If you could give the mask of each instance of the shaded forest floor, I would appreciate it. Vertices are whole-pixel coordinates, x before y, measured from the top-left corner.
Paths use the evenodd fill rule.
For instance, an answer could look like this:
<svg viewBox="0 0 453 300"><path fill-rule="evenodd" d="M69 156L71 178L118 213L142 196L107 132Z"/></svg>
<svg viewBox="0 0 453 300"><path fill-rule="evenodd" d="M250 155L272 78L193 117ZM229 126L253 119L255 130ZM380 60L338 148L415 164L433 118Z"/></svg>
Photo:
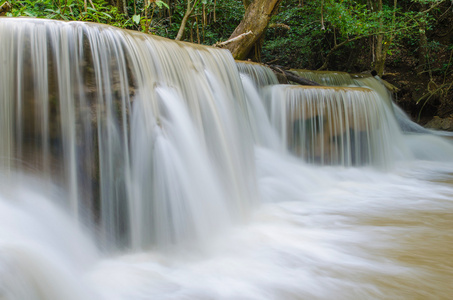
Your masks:
<svg viewBox="0 0 453 300"><path fill-rule="evenodd" d="M383 78L398 88L399 90L395 96L395 102L412 117L413 120L424 125L436 116L443 118L453 117L453 73L448 74L447 66L443 65L435 65L439 62L448 62L452 51L448 49L438 49L433 60L433 67L424 69L417 66L418 60L406 49L402 48L399 54L388 65ZM453 68L451 64L448 68Z"/></svg>

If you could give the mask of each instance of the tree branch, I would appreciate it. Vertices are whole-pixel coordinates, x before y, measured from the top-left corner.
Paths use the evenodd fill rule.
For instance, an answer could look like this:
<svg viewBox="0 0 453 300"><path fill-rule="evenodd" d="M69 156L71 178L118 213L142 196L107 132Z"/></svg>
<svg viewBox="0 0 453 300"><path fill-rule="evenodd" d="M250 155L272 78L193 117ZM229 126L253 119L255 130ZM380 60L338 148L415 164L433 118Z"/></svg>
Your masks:
<svg viewBox="0 0 453 300"><path fill-rule="evenodd" d="M235 42L251 34L253 35L253 33L252 31L248 31L248 32L241 34L235 37L223 42L218 42L212 46L216 47L221 48L233 42Z"/></svg>
<svg viewBox="0 0 453 300"><path fill-rule="evenodd" d="M283 28L287 30L290 30L291 29L290 26L286 25L287 24L277 23L271 23L273 24L269 24L268 28Z"/></svg>
<svg viewBox="0 0 453 300"><path fill-rule="evenodd" d="M192 7L190 9L190 1L188 1L187 8L186 12L181 22L181 25L175 40L179 41L182 37L188 20L195 8L199 1L200 0L195 0L195 1Z"/></svg>
<svg viewBox="0 0 453 300"><path fill-rule="evenodd" d="M0 6L0 15L4 15L11 10L12 7L10 3L8 2L6 2Z"/></svg>

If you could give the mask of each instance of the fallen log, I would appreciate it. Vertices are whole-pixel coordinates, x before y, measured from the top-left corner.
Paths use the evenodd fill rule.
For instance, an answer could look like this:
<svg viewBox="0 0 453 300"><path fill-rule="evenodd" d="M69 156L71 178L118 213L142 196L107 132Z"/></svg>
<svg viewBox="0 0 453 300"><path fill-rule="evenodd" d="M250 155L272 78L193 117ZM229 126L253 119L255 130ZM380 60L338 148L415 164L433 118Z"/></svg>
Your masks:
<svg viewBox="0 0 453 300"><path fill-rule="evenodd" d="M288 80L301 85L314 86L320 86L320 84L316 82L309 80L299 76L292 72L284 69L284 67L276 65L265 65L272 69L275 73L283 74Z"/></svg>

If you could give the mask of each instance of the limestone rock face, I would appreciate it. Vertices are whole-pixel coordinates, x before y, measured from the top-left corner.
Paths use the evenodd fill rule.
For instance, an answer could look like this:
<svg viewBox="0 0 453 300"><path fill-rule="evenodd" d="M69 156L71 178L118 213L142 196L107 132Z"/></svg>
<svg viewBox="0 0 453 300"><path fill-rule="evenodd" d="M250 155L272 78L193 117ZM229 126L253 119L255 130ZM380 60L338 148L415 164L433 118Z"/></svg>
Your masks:
<svg viewBox="0 0 453 300"><path fill-rule="evenodd" d="M425 126L427 128L435 129L440 130L453 131L453 117L443 118L438 117L440 116L435 116L432 120L428 122Z"/></svg>

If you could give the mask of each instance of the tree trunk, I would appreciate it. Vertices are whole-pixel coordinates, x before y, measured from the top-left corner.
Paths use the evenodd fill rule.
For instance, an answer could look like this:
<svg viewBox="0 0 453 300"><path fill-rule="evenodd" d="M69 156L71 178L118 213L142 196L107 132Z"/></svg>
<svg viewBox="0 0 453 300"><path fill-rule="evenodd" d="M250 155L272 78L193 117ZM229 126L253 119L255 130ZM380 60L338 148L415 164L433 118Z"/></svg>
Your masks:
<svg viewBox="0 0 453 300"><path fill-rule="evenodd" d="M376 37L375 56L376 60L375 65L375 69L379 76L382 76L384 70L385 60L385 56L383 50L384 34L378 34ZM382 4L382 0L379 0L376 4L375 2L376 7L376 11L381 12L382 12L383 5ZM383 32L383 19L381 16L379 19L379 32Z"/></svg>
<svg viewBox="0 0 453 300"><path fill-rule="evenodd" d="M127 17L128 17L127 6L126 0L123 0L122 5L123 3L123 12L126 16Z"/></svg>
<svg viewBox="0 0 453 300"><path fill-rule="evenodd" d="M183 36L186 25L188 20L195 8L198 3L199 0L195 0L195 1L192 7L191 5L191 1L189 0L188 0L186 12L181 22L181 24L175 40L181 40Z"/></svg>
<svg viewBox="0 0 453 300"><path fill-rule="evenodd" d="M237 40L225 46L225 48L229 49L235 59L242 60L247 58L253 47L260 39L263 35L267 27L272 15L273 15L281 1L282 0L254 0L247 8L244 16L241 22L230 37L230 39L250 31L253 33L241 39Z"/></svg>
<svg viewBox="0 0 453 300"><path fill-rule="evenodd" d="M245 9L247 9L249 7L253 0L243 0L243 4Z"/></svg>

